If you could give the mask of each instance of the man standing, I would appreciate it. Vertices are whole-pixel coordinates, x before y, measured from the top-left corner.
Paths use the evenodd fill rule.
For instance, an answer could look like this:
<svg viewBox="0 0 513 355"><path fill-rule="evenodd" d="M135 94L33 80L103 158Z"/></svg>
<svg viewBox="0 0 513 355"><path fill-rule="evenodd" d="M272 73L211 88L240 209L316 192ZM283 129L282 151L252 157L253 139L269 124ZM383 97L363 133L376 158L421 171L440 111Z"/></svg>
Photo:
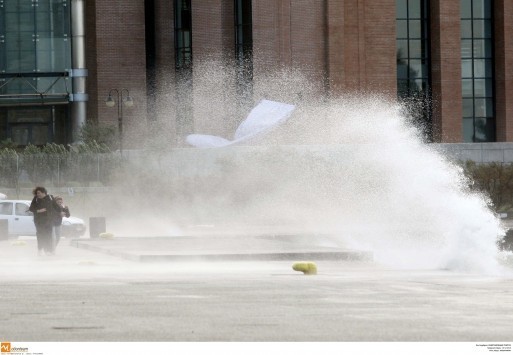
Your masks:
<svg viewBox="0 0 513 355"><path fill-rule="evenodd" d="M59 213L60 209L51 196L47 194L47 190L43 187L38 186L33 191L34 197L29 208L29 209L34 215L34 220L36 231L38 250L38 254L42 255L43 251L49 255L53 255L52 229L55 218L55 214Z"/></svg>

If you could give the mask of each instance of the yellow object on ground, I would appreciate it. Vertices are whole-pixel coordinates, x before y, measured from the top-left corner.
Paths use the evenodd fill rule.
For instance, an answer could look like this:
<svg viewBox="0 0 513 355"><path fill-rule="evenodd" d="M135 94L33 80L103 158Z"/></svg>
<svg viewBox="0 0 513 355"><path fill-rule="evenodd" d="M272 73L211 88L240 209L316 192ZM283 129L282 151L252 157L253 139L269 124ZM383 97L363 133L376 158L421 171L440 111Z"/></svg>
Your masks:
<svg viewBox="0 0 513 355"><path fill-rule="evenodd" d="M114 234L105 232L104 233L100 233L99 236L100 238L107 239L112 239L114 238Z"/></svg>
<svg viewBox="0 0 513 355"><path fill-rule="evenodd" d="M25 246L27 243L24 241L15 241L10 243L12 244L10 245L17 246Z"/></svg>
<svg viewBox="0 0 513 355"><path fill-rule="evenodd" d="M313 262L298 262L293 264L292 268L296 271L300 271L304 273L306 275L313 275L317 274L317 267L315 263Z"/></svg>

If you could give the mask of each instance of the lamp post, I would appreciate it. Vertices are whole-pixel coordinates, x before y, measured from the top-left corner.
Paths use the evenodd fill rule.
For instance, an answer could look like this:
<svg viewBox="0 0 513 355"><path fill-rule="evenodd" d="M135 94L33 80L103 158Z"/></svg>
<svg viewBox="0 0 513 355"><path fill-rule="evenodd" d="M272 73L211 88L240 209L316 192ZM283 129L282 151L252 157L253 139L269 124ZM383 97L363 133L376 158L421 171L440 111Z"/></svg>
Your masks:
<svg viewBox="0 0 513 355"><path fill-rule="evenodd" d="M129 90L124 88L120 90L114 88L109 91L107 99L105 100L105 104L109 107L114 107L117 103L118 117L118 126L119 142L120 152L122 156L123 150L123 106L130 107L134 105L133 101L130 95ZM113 93L116 95L113 98Z"/></svg>

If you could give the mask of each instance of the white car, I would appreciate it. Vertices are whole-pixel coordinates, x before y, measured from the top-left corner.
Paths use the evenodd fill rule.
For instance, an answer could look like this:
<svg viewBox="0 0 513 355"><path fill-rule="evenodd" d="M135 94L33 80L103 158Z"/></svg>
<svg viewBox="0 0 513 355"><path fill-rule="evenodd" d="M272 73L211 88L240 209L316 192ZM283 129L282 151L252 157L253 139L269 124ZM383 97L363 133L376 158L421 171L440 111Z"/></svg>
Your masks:
<svg viewBox="0 0 513 355"><path fill-rule="evenodd" d="M36 236L36 231L33 219L33 214L29 210L31 202L30 200L0 200L0 219L8 219L8 233L9 237L28 236ZM62 221L61 236L65 237L76 238L84 235L86 230L85 222L81 219L76 217L71 216L67 218L65 216Z"/></svg>

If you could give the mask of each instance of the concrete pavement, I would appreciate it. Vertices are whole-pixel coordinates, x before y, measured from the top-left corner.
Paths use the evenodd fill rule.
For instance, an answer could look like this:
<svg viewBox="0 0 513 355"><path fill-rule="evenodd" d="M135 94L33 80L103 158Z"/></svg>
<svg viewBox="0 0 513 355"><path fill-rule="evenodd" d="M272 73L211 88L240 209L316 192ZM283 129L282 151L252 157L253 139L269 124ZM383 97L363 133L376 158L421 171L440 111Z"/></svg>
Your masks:
<svg viewBox="0 0 513 355"><path fill-rule="evenodd" d="M210 261L198 260L143 263L106 253L75 247L65 240L59 246L56 256L37 257L34 239L18 244L14 241L0 241L0 284L2 291L0 306L0 337L7 341L337 341L512 341L513 307L513 275L509 274L491 276L454 273L444 270L393 270L377 265L371 261L314 259L318 264L319 275L307 276L292 270L292 260L264 260ZM181 250L186 256L192 250Z"/></svg>

